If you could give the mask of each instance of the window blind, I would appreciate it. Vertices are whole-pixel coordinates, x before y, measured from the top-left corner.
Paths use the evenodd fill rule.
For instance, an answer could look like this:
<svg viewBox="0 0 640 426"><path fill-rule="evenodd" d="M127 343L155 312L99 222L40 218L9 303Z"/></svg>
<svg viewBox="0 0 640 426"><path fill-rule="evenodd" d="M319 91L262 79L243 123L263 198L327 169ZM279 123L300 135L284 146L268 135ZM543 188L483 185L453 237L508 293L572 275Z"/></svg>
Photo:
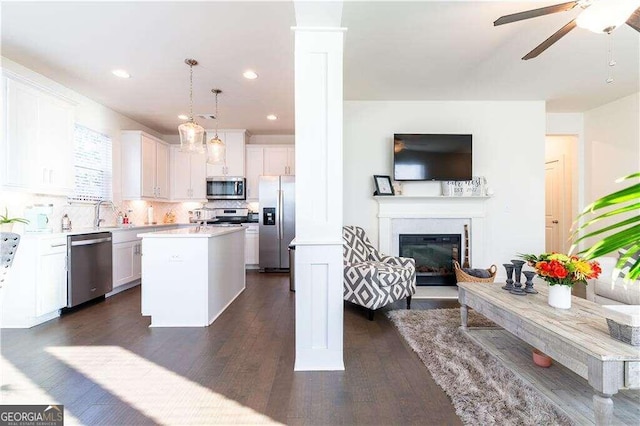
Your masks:
<svg viewBox="0 0 640 426"><path fill-rule="evenodd" d="M81 201L96 202L100 200L112 200L112 142L110 137L81 125L76 124L74 134L74 155L75 189L73 197L69 197L70 201Z"/></svg>

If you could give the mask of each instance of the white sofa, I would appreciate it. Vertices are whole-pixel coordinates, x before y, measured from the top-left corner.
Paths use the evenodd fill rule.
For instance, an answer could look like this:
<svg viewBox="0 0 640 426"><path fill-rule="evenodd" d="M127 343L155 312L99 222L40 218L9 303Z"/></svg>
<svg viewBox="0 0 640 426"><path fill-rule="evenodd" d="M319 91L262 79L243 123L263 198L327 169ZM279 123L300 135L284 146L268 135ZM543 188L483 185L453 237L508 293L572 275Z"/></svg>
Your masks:
<svg viewBox="0 0 640 426"><path fill-rule="evenodd" d="M600 264L602 271L598 279L590 280L587 286L587 299L596 303L603 305L617 304L632 305L640 305L640 281L636 281L624 280L617 275L612 277L613 271L619 258L606 256L596 259Z"/></svg>

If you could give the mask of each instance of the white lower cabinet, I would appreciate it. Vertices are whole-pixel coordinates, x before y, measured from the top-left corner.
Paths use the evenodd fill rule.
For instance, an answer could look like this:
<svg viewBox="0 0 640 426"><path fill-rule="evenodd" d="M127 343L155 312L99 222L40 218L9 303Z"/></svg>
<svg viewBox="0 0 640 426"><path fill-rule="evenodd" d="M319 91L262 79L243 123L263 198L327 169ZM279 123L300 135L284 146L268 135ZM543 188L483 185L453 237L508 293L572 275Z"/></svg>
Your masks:
<svg viewBox="0 0 640 426"><path fill-rule="evenodd" d="M38 261L38 267L36 287L36 316L38 317L53 312L66 306L67 304L67 243L66 238L61 239L49 240L41 249Z"/></svg>
<svg viewBox="0 0 640 426"><path fill-rule="evenodd" d="M245 266L250 268L255 267L259 264L259 228L258 224L245 224L244 226L247 228L245 234Z"/></svg>
<svg viewBox="0 0 640 426"><path fill-rule="evenodd" d="M165 226L150 227L127 230L112 231L112 256L113 290L107 295L108 297L135 285L128 285L141 280L142 248L142 239L136 236L142 233L174 229L180 227L180 225L169 225Z"/></svg>
<svg viewBox="0 0 640 426"><path fill-rule="evenodd" d="M144 232L153 232L154 229L136 229L132 230L127 230L112 232L113 290L119 287L141 279L141 238L137 238L137 234Z"/></svg>
<svg viewBox="0 0 640 426"><path fill-rule="evenodd" d="M141 244L140 239L133 241L125 242L113 245L113 285L114 289L119 286L123 285L141 278L141 263L140 250Z"/></svg>
<svg viewBox="0 0 640 426"><path fill-rule="evenodd" d="M7 275L7 279L2 289L3 305L0 322L0 326L4 328L26 328L31 327L59 316L59 310L67 306L67 236L46 237L42 236L23 236L17 250L13 264Z"/></svg>

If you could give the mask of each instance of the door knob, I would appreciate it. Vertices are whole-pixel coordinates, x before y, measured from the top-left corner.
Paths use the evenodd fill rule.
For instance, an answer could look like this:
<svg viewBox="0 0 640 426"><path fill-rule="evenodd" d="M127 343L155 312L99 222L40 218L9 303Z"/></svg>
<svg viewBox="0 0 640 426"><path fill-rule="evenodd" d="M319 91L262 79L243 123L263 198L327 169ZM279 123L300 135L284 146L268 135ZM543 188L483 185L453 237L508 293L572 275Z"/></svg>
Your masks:
<svg viewBox="0 0 640 426"><path fill-rule="evenodd" d="M553 224L557 224L560 222L557 220L553 220L552 222Z"/></svg>

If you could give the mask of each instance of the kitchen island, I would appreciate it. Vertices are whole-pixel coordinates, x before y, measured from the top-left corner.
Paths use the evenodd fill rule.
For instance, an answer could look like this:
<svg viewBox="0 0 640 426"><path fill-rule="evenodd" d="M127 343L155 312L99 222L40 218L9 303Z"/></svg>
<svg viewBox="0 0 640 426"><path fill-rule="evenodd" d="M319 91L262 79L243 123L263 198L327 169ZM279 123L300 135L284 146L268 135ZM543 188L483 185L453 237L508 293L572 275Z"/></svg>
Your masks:
<svg viewBox="0 0 640 426"><path fill-rule="evenodd" d="M202 327L210 325L232 302L245 288L245 263L244 259L245 241L245 227L192 227L187 228L137 234L142 238L142 268L141 305L142 315L151 316L151 327Z"/></svg>

